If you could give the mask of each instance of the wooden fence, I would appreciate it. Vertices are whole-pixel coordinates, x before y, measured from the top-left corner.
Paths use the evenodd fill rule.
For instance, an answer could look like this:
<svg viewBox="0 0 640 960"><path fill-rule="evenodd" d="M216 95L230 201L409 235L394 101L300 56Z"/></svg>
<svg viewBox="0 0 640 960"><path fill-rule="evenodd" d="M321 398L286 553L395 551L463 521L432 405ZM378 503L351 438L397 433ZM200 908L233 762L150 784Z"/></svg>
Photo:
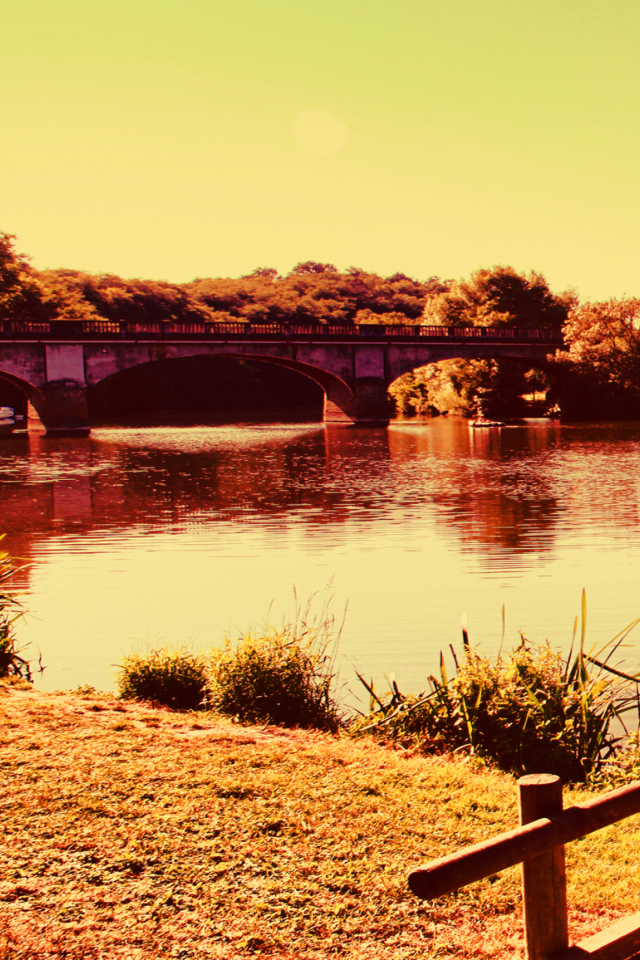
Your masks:
<svg viewBox="0 0 640 960"><path fill-rule="evenodd" d="M562 785L559 777L544 774L525 776L518 781L520 817L520 827L430 863L413 871L409 877L409 886L413 893L425 900L434 899L521 862L526 949L528 960L629 960L640 956L640 913L620 921L601 933L569 946L567 916L564 844L640 812L640 781L563 811Z"/></svg>

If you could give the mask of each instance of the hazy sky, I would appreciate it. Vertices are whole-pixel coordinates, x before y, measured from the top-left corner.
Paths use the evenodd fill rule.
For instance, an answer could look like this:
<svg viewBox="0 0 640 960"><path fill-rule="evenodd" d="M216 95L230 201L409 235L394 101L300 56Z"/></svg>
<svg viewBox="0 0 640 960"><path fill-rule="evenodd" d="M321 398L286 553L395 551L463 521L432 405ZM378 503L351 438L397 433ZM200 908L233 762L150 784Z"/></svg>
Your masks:
<svg viewBox="0 0 640 960"><path fill-rule="evenodd" d="M0 0L1 145L1 230L14 234L36 267L64 267L181 281L200 276L237 276L264 265L286 272L298 261L313 259L390 274L400 270L418 278L467 276L474 268L500 263L542 272L556 291L574 285L585 298L640 293L640 0Z"/></svg>

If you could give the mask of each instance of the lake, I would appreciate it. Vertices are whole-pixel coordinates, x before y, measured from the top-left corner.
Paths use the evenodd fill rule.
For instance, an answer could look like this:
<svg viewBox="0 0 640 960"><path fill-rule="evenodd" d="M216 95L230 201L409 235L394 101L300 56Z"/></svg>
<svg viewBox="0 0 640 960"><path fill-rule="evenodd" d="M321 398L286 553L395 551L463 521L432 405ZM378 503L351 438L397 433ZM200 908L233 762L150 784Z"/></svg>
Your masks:
<svg viewBox="0 0 640 960"><path fill-rule="evenodd" d="M505 647L517 644L520 632L568 650L584 587L587 591L589 644L605 642L640 614L640 423L558 425L542 421L498 430L470 430L465 421L394 422L387 430L291 424L95 429L89 438L54 438L37 434L0 438L0 527L8 550L26 565L18 577L28 615L17 631L27 656L46 666L35 682L42 689L72 688L82 683L113 690L116 664L127 653L161 645L209 648L252 628L294 618L296 605L314 596L317 611L328 598L338 621L347 609L338 658L346 698L357 696L356 670L386 689L384 675L394 672L401 690L418 691L438 665L440 649L460 648L463 615L473 643L489 654L501 647L505 609ZM624 651L632 663L640 659L640 626Z"/></svg>

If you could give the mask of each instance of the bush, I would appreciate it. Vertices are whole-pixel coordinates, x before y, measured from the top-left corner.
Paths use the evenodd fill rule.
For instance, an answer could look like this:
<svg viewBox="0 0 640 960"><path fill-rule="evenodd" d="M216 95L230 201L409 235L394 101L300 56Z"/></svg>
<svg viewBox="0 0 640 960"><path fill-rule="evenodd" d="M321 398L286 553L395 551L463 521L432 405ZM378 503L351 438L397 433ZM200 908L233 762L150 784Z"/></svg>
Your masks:
<svg viewBox="0 0 640 960"><path fill-rule="evenodd" d="M194 710L202 707L206 704L209 691L210 664L206 657L196 655L184 649L175 651L167 649L157 649L146 655L130 655L123 660L117 682L119 694L121 698L148 701L178 710Z"/></svg>
<svg viewBox="0 0 640 960"><path fill-rule="evenodd" d="M419 746L424 752L446 752L467 749L496 763L501 769L520 775L531 773L559 774L565 782L580 782L592 777L629 741L622 715L631 709L638 714L638 679L610 666L610 658L630 628L610 643L608 656L602 661L599 653L584 652L584 628L586 613L583 606L583 629L579 651L565 659L547 644L531 644L523 634L519 646L507 656L499 656L495 662L477 652L466 641L462 663L455 658L456 675L448 680L441 654L441 678L429 677L430 691L416 696L401 694L396 683L384 698L377 697L372 685L364 683L372 697L370 714L354 722L353 729L356 734L368 732L387 740ZM613 719L619 720L620 735L612 733Z"/></svg>
<svg viewBox="0 0 640 960"><path fill-rule="evenodd" d="M277 630L266 623L263 636L245 635L233 646L228 639L223 649L215 650L207 657L186 651L156 650L145 656L131 655L122 662L117 683L122 698L146 700L178 709L194 709L205 706L248 723L268 723L290 727L303 727L335 732L341 724L339 709L332 695L334 679L333 662L342 626L334 640L335 617L328 612L329 600L317 614L311 615L313 595L304 608L296 606L295 621Z"/></svg>
<svg viewBox="0 0 640 960"><path fill-rule="evenodd" d="M229 644L218 653L215 661L212 694L212 706L222 713L233 716L244 723L266 723L290 727L313 728L332 732L336 732L340 725L339 709L331 694L334 678L325 646L316 646L312 637L298 638L289 626L279 631L272 631L263 637L255 638L250 634L240 639L234 648Z"/></svg>

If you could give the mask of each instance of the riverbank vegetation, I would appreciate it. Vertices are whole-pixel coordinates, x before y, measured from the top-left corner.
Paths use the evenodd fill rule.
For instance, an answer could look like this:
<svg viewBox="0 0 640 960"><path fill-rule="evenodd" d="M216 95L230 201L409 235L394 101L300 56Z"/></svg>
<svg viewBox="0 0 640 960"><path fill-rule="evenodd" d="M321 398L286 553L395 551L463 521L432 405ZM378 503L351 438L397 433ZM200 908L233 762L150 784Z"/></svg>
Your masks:
<svg viewBox="0 0 640 960"><path fill-rule="evenodd" d="M272 957L276 960L320 960L332 957L364 960L413 960L417 957L514 957L522 950L519 870L513 868L432 903L419 902L407 889L407 873L417 865L517 825L515 779L468 757L423 756L411 750L390 749L371 740L271 727L241 726L205 711L181 713L117 699L88 689L49 695L5 683L0 685L2 824L0 843L0 956L5 960L134 960ZM571 936L582 938L636 908L636 829L628 820L567 847ZM584 800L584 790L567 789L566 805Z"/></svg>
<svg viewBox="0 0 640 960"><path fill-rule="evenodd" d="M266 621L259 632L249 632L232 643L228 637L222 648L215 648L206 655L193 653L188 650L153 650L145 655L137 654L126 657L120 666L117 679L118 692L123 699L147 701L176 709L212 709L241 723L264 723L293 728L313 729L335 733L346 725L336 695L335 658L342 628L330 611L330 599L315 610L313 596L303 605L296 600L295 618L276 627Z"/></svg>
<svg viewBox="0 0 640 960"><path fill-rule="evenodd" d="M0 678L12 678L30 683L32 679L31 665L28 660L22 657L17 645L14 626L16 621L23 616L24 611L15 591L11 589L11 582L16 571L13 559L8 552L0 549ZM0 535L1 541L4 535Z"/></svg>
<svg viewBox="0 0 640 960"><path fill-rule="evenodd" d="M603 658L585 652L583 643L575 656L564 657L547 643L531 644L524 635L516 649L493 660L466 645L461 660L453 653L456 674L449 680L442 655L440 678L430 677L428 693L404 695L393 681L391 691L382 696L363 680L371 696L370 712L351 726L354 733L368 733L383 742L417 748L426 753L468 751L516 775L548 773L560 776L564 782L580 782L599 777L620 764L635 767L640 759L636 732L640 718L638 697L640 680L609 664L616 643ZM634 732L627 734L627 722Z"/></svg>
<svg viewBox="0 0 640 960"><path fill-rule="evenodd" d="M156 650L124 659L117 683L123 699L144 700L179 709L212 709L241 723L265 723L291 728L313 729L354 736L370 735L382 743L428 755L467 753L512 774L550 773L560 775L564 782L582 782L605 777L610 769L635 767L640 761L637 730L640 725L640 674L627 673L614 658L636 621L600 649L586 649L586 598L583 593L581 637L565 657L547 643L532 643L522 634L516 648L491 659L472 647L465 632L461 656L451 648L454 670L450 676L440 655L440 677L429 676L427 691L404 695L393 678L388 693L382 694L358 674L370 697L369 711L348 714L340 702L334 665L333 618L324 615L317 620L301 617L277 630L266 626L262 635L249 634L206 655L182 651Z"/></svg>

